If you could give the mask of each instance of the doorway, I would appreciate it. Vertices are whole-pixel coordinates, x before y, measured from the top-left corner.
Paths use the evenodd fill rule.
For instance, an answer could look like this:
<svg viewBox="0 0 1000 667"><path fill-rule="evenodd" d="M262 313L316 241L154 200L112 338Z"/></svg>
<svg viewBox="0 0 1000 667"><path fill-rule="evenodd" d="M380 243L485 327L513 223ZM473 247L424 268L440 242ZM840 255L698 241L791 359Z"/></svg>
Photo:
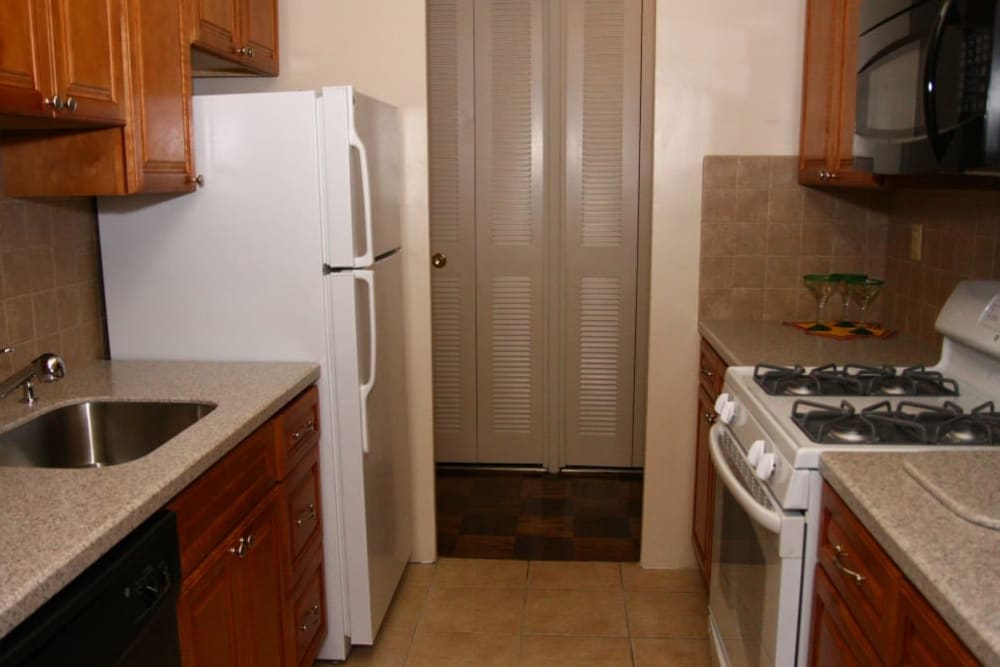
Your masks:
<svg viewBox="0 0 1000 667"><path fill-rule="evenodd" d="M651 159L653 0L427 0L435 452L438 464L518 466L550 471L641 469L643 459Z"/></svg>

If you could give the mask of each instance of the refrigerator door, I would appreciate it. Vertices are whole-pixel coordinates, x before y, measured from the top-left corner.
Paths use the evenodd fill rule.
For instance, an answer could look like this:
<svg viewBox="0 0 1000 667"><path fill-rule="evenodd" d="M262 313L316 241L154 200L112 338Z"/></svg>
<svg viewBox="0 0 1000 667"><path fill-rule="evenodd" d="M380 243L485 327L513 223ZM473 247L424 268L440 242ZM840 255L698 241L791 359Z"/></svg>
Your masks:
<svg viewBox="0 0 1000 667"><path fill-rule="evenodd" d="M350 629L353 644L372 644L411 554L410 463L405 367L401 253L396 252L376 262L372 268L331 274L327 278L328 312L335 314L332 321L334 346L330 354L335 359L338 412L335 418L341 450Z"/></svg>
<svg viewBox="0 0 1000 667"><path fill-rule="evenodd" d="M324 119L321 125L323 157L326 166L327 182L324 195L325 220L324 231L324 263L334 268L363 268L371 266L376 258L401 246L400 211L401 176L399 157L401 150L397 111L395 107L355 92L351 86L323 88L318 99L318 114Z"/></svg>

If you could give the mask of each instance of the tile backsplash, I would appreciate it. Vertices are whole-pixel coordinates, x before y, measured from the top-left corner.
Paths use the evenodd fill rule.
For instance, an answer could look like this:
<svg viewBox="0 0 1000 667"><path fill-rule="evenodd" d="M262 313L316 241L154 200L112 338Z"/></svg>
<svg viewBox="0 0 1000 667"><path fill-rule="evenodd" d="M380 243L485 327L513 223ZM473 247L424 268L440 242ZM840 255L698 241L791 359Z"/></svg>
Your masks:
<svg viewBox="0 0 1000 667"><path fill-rule="evenodd" d="M963 190L901 190L867 191L807 188L797 185L797 158L781 156L705 156L703 168L700 318L707 319L789 320L815 317L815 300L800 282L805 273L862 272L886 279L885 289L872 307L872 317L931 343L940 342L934 328L935 317L956 284L963 279L1000 279L1000 192ZM911 257L913 225L920 225L920 260ZM839 304L834 296L829 314L836 315Z"/></svg>
<svg viewBox="0 0 1000 667"><path fill-rule="evenodd" d="M802 285L801 276L808 273L862 272L881 277L886 271L886 247L889 223L885 193L849 191L830 192L802 187L797 182L797 157L791 156L706 156L703 163L703 183L700 289L700 318L709 319L791 320L815 317L815 300ZM832 298L830 315L840 306ZM877 301L871 315L879 317Z"/></svg>
<svg viewBox="0 0 1000 667"><path fill-rule="evenodd" d="M33 200L15 199L0 195L0 345L13 346L15 353L0 356L0 373L7 374L44 352L55 352L63 356L70 370L80 362L106 357L105 329L95 206L92 198Z"/></svg>

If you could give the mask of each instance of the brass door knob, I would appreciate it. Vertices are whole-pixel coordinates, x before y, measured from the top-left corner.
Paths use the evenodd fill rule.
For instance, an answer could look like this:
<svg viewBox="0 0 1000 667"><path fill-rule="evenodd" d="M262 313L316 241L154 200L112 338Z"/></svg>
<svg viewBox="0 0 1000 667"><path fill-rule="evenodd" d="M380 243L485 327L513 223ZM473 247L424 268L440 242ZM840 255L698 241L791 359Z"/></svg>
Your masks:
<svg viewBox="0 0 1000 667"><path fill-rule="evenodd" d="M433 267L440 269L446 266L447 262L447 258L444 254L440 253L435 253L432 257L432 263Z"/></svg>

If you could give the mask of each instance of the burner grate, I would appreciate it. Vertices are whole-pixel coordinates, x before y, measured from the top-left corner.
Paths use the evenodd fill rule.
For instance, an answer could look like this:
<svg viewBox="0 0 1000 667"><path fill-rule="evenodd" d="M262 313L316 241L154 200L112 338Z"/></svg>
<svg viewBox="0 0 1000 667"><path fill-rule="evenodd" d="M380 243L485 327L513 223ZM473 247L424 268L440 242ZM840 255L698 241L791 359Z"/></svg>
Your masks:
<svg viewBox="0 0 1000 667"><path fill-rule="evenodd" d="M914 366L898 371L890 366L877 367L856 365L839 366L832 364L817 367L807 371L801 366L778 366L766 364L760 364L754 367L754 380L768 395L809 396L959 396L958 382L943 376L940 372L928 370L923 366Z"/></svg>

